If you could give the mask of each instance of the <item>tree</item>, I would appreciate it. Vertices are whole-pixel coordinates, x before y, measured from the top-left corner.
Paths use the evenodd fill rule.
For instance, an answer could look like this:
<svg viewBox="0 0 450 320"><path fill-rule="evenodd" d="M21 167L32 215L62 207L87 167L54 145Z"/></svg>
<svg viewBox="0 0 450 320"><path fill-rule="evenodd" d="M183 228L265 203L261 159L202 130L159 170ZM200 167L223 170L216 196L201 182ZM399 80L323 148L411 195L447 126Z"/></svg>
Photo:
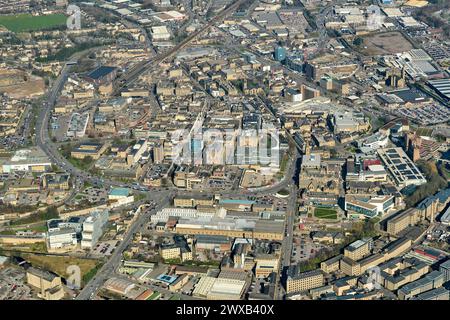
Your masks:
<svg viewBox="0 0 450 320"><path fill-rule="evenodd" d="M433 195L440 190L448 186L447 180L440 176L439 171L435 163L431 161L427 162L423 161L419 161L418 164L419 169L424 173L427 181L427 183L420 186L413 192L405 201L408 207L412 207L421 201L429 196Z"/></svg>
<svg viewBox="0 0 450 320"><path fill-rule="evenodd" d="M71 155L72 147L73 146L69 143L62 145L61 150L62 155L66 158L69 158Z"/></svg>
<svg viewBox="0 0 450 320"><path fill-rule="evenodd" d="M84 157L82 160L82 162L84 165L88 165L92 163L93 162L93 158L90 156L86 156L88 157Z"/></svg>
<svg viewBox="0 0 450 320"><path fill-rule="evenodd" d="M358 37L354 39L353 42L354 45L358 46L362 45L364 41L363 38L359 37Z"/></svg>

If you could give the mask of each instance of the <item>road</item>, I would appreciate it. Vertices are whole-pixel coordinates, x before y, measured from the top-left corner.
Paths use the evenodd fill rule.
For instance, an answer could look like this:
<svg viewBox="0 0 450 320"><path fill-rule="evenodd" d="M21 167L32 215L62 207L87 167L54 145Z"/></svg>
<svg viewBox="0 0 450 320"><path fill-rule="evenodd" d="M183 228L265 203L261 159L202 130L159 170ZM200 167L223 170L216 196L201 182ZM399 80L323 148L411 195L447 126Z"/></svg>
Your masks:
<svg viewBox="0 0 450 320"><path fill-rule="evenodd" d="M71 66L66 64L46 96L37 120L36 131L36 145L43 150L54 164L71 174L72 178L76 181L75 191L79 188L81 183L87 182L102 185L106 188L113 186L127 187L132 188L133 184L122 183L94 176L73 166L70 162L61 155L56 146L51 140L49 134L49 119L58 96L67 80ZM161 189L146 193L147 199L152 199L158 203L157 207L151 211L141 214L129 229L124 238L109 259L79 294L76 299L81 300L91 299L97 290L114 272L116 267L120 265L123 253L131 242L134 234L149 220L150 215L168 205L176 193L180 194L184 192L168 189ZM238 8L245 0L238 0L223 10L211 20L200 30L192 34L178 45L166 53L159 55L144 63L140 63L134 68L120 78L116 87L116 91L135 81L142 73L149 70L178 52L197 37ZM245 192L245 196L268 194L276 192L289 185L291 191L287 219L287 229L292 230L295 215L296 195L296 187L292 180L295 173L295 165L290 165L284 180L280 183L264 190ZM238 190L233 192L223 192L222 196L243 196L243 190ZM292 231L287 231L289 233L283 245L291 247ZM288 249L290 257L290 249Z"/></svg>
<svg viewBox="0 0 450 320"><path fill-rule="evenodd" d="M123 253L130 244L135 233L139 231L147 221L149 221L151 215L160 210L169 204L171 200L171 197L167 197L163 199L155 209L141 213L135 222L131 225L122 241L114 251L109 259L85 287L84 287L76 298L76 300L86 300L91 299L100 286L112 275L121 262Z"/></svg>
<svg viewBox="0 0 450 320"><path fill-rule="evenodd" d="M209 30L209 28L213 26L232 13L243 3L248 0L237 0L212 18L206 25L192 33L184 40L169 50L147 61L142 62L138 64L130 70L129 70L116 80L114 87L115 87L114 93L118 95L123 88L137 80L140 75L157 67L168 58L172 57L198 37Z"/></svg>
<svg viewBox="0 0 450 320"><path fill-rule="evenodd" d="M122 255L132 240L134 234L149 220L151 215L169 204L173 196L172 191L163 193L158 201L159 205L151 211L141 214L128 230L123 240L116 249L109 259L82 290L76 299L81 300L91 299L100 286L114 273L115 268L120 265ZM74 167L65 159L63 159L50 140L48 134L48 116L64 83L67 78L67 73L69 68L65 66L50 93L47 102L44 106L40 119L40 125L37 130L39 138L37 140L38 146L42 148L51 158L55 163L76 176L83 178L83 181L97 182L98 178L89 176L84 172ZM189 37L171 50L155 58L144 64L140 64L119 80L119 90L135 80L139 75L178 52L198 36L239 7L245 0L238 0L215 16L205 27L189 36ZM201 118L203 112L198 115ZM109 184L114 185L113 180Z"/></svg>
<svg viewBox="0 0 450 320"><path fill-rule="evenodd" d="M289 198L287 206L286 215L285 236L282 243L282 251L280 270L280 280L278 284L278 298L282 299L284 295L284 291L281 285L281 280L284 273L289 266L290 266L293 241L294 222L295 222L297 214L297 198L298 190L296 178L299 168L300 158L300 153L296 152L295 160L292 166L294 171L290 172L291 178L288 185L290 192Z"/></svg>

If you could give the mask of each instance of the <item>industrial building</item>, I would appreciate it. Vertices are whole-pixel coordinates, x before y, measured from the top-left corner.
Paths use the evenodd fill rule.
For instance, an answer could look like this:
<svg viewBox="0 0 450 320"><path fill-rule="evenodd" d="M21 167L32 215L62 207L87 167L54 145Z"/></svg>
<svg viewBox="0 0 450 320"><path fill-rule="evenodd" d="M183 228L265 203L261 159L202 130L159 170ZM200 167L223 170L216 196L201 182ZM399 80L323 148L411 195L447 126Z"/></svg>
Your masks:
<svg viewBox="0 0 450 320"><path fill-rule="evenodd" d="M402 148L385 148L379 149L377 151L384 164L388 169L397 185L402 188L411 185L419 185L423 184L427 182L424 176L403 150Z"/></svg>
<svg viewBox="0 0 450 320"><path fill-rule="evenodd" d="M0 163L1 173L22 172L44 172L50 168L52 163L45 153L37 147L33 147L26 149L22 149L15 151L12 157L8 160L0 159Z"/></svg>
<svg viewBox="0 0 450 320"><path fill-rule="evenodd" d="M239 300L243 295L246 289L246 282L242 280L231 279L223 278L216 278L207 276L203 276L195 286L192 294L194 297L205 298L209 300Z"/></svg>

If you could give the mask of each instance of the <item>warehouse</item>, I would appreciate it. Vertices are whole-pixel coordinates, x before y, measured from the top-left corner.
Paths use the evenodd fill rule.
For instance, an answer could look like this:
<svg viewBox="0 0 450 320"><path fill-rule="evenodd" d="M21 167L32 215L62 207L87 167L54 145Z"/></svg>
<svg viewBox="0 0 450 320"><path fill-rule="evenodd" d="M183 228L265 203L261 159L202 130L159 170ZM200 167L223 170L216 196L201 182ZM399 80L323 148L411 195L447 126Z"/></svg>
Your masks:
<svg viewBox="0 0 450 320"><path fill-rule="evenodd" d="M51 162L44 152L36 147L31 147L33 148L17 150L12 157L8 160L4 161L0 159L0 164L1 172L5 173L9 173L19 171L44 172L51 167Z"/></svg>
<svg viewBox="0 0 450 320"><path fill-rule="evenodd" d="M439 79L441 80L436 80L428 81L428 84L441 96L447 99L450 99L450 79Z"/></svg>
<svg viewBox="0 0 450 320"><path fill-rule="evenodd" d="M410 159L403 150L402 148L386 148L382 149L378 149L378 153L383 162L388 169L397 185L402 188L411 185L419 185L423 184L427 182L425 178L414 163Z"/></svg>
<svg viewBox="0 0 450 320"><path fill-rule="evenodd" d="M244 293L246 286L246 282L241 280L221 278L215 278L207 276L203 276L200 280L196 285L192 295L195 297L205 298L209 300L240 300Z"/></svg>

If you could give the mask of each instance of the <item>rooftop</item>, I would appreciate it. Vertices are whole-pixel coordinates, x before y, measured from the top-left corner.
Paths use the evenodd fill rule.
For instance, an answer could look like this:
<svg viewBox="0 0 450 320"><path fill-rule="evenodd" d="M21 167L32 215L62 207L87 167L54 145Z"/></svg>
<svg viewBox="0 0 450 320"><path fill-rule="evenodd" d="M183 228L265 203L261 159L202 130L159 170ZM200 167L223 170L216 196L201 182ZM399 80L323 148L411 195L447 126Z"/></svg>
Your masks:
<svg viewBox="0 0 450 320"><path fill-rule="evenodd" d="M109 194L111 196L118 196L125 197L129 196L130 192L130 189L126 188L112 188Z"/></svg>
<svg viewBox="0 0 450 320"><path fill-rule="evenodd" d="M94 70L87 75L88 77L94 80L97 80L102 78L109 74L115 70L116 70L116 67L104 66L102 66Z"/></svg>

